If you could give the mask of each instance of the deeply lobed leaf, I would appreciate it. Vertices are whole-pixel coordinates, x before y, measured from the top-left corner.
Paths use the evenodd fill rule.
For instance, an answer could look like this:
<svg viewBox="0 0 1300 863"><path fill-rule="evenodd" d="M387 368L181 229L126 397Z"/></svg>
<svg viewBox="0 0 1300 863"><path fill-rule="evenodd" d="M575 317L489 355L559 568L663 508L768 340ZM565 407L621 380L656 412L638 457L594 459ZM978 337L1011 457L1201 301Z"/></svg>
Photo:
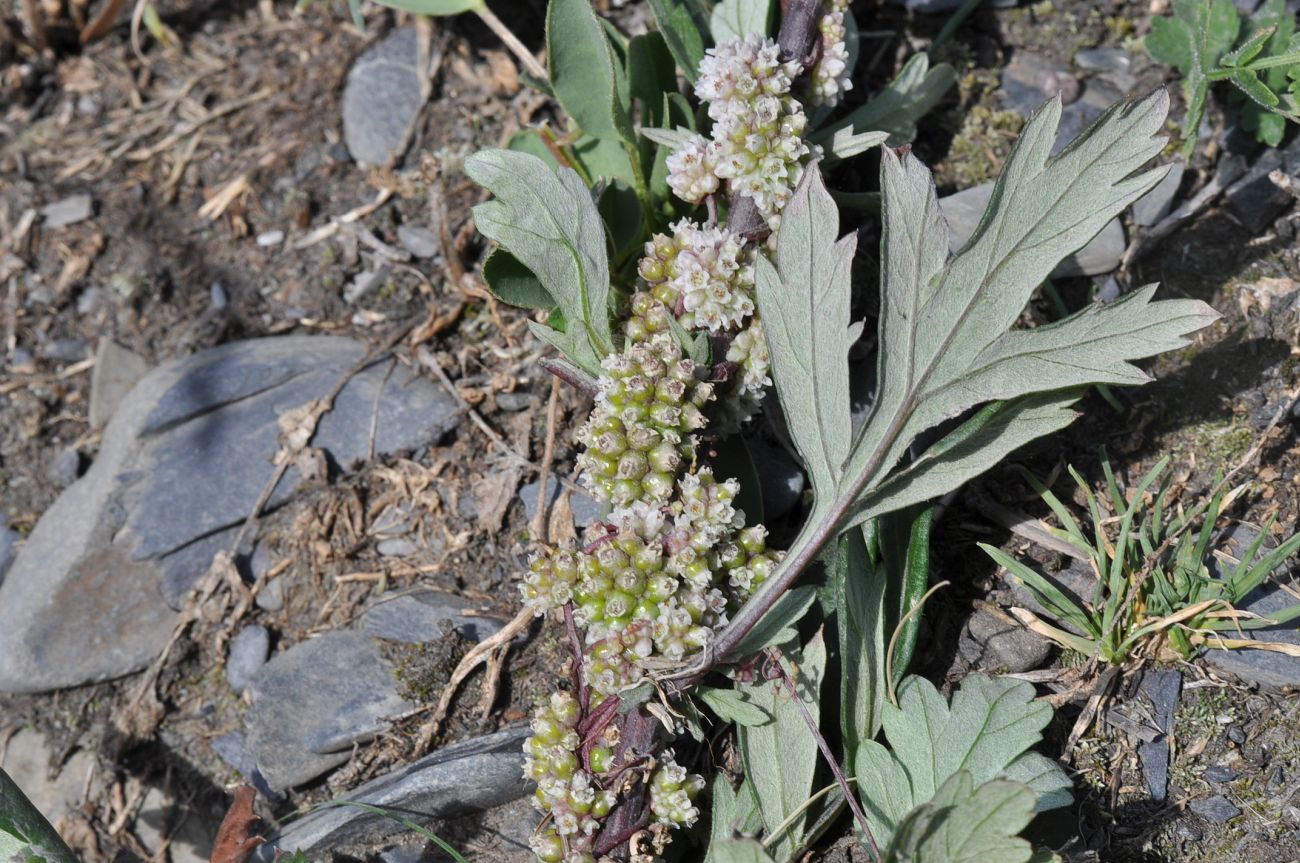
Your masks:
<svg viewBox="0 0 1300 863"><path fill-rule="evenodd" d="M1018 781L1032 790L1040 811L1069 804L1071 782L1056 763L1028 750L1039 742L1052 713L1050 706L1034 701L1033 687L1021 681L972 675L965 679L949 704L933 685L920 677L909 677L899 691L899 707L884 707L884 730L890 749L870 740L861 744L855 764L860 796L877 841L888 845L908 812L934 798L950 778L963 770L978 784L1000 777Z"/></svg>

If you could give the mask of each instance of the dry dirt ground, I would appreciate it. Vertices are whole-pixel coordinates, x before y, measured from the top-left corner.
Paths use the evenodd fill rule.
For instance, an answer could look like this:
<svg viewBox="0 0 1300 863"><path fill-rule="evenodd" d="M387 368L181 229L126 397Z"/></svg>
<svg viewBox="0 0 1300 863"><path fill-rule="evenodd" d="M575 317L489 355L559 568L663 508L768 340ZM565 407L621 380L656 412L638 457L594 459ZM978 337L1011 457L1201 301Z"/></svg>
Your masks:
<svg viewBox="0 0 1300 863"><path fill-rule="evenodd" d="M458 167L466 154L554 116L544 99L521 85L514 63L488 31L472 19L439 20L432 37L444 56L407 160L395 169L362 170L349 161L340 139L339 98L350 62L395 23L392 14L371 7L366 34L354 28L342 4L160 3L159 10L175 41L134 54L125 25L81 51L53 30L56 48L36 55L7 42L0 122L0 356L0 487L9 524L27 531L59 492L52 464L67 449L93 460L99 436L87 419L90 359L99 340L111 337L152 363L230 340L284 333L343 333L373 344L414 323L399 356L414 368L416 349L430 350L501 445L470 421L422 463L395 458L309 489L262 528L291 588L274 629L291 640L347 623L367 596L417 582L476 597L508 618L516 612L513 584L531 531L515 490L543 469L565 476L572 468L572 430L587 409L580 395L553 386L536 364L542 348L527 337L522 313L487 302L473 270L484 251L468 214L479 195ZM1121 477L1132 480L1164 453L1173 454L1181 497L1189 506L1248 449L1259 433L1258 417L1300 384L1296 339L1274 325L1269 300L1300 279L1293 230L1253 235L1213 206L1122 275L1133 285L1159 280L1171 294L1210 301L1225 316L1194 345L1155 364L1156 384L1119 395L1119 410L1090 393L1079 423L1016 459L1042 477L1070 462L1098 481L1097 445L1105 444ZM1169 802L1148 803L1130 744L1104 723L1089 730L1072 754L1082 802L1041 829L1052 842L1076 833L1078 860L1287 860L1300 858L1300 813L1283 793L1300 775L1300 702L1288 694L1251 688L1187 665ZM199 638L175 655L164 673L158 731L143 744L107 732L128 691L120 684L0 702L0 737L27 724L47 734L56 765L82 749L98 756L63 827L87 861L148 858L136 820L145 784L165 783L201 811L220 813L232 774L205 745L236 722L239 707L222 683L216 642ZM1067 61L1076 48L1120 43L1146 25L1148 4L1068 2L978 13L946 50L963 74L960 92L923 124L917 148L951 190L999 164L1015 134L994 122L972 128L963 118L990 102L999 69L1017 47L1043 51ZM977 539L1025 553L1030 547L987 516L989 498L1039 517L1047 511L1009 464L948 502L935 538L935 575L955 584L927 613L919 670L952 682L968 670L956 648L962 622L996 588L994 566L972 545ZM553 633L535 628L527 648L512 655L489 702L480 705L481 672L469 680L435 743L460 739L519 721L560 662ZM1300 461L1294 428L1284 423L1271 434L1233 518L1295 525ZM446 265L417 262L395 266L383 287L351 304L343 297L370 239L394 246L401 223L443 229ZM416 755L418 715L283 808L318 802ZM863 28L893 33L866 60L870 81L881 81L943 22L865 3L857 14ZM366 528L395 499L410 499L438 528L409 559L379 558ZM1205 792L1205 764L1238 763L1235 796L1247 815L1226 826L1185 828L1184 802ZM417 698L437 693L466 646L452 638L400 658ZM94 216L62 230L23 225L25 213L80 192L92 196ZM514 2L496 10L531 46L539 47L543 8ZM487 828L473 821L448 833L471 849L492 847ZM1065 702L1053 736L1058 753L1084 702ZM1087 282L1058 285L1071 307L1086 301ZM337 219L360 209L361 218L319 239ZM1286 776L1282 791L1262 791L1277 767ZM285 242L266 246L257 237L283 230ZM1045 321L1051 308L1044 298L1029 313Z"/></svg>

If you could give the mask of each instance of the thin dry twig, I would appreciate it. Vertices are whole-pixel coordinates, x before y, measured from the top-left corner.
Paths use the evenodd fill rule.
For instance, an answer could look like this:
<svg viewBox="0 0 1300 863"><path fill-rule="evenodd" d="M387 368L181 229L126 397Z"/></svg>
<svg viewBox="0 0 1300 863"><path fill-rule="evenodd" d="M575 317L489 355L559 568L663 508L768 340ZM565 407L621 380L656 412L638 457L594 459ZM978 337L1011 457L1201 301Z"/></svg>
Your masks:
<svg viewBox="0 0 1300 863"><path fill-rule="evenodd" d="M553 460L558 416L558 404L561 381L557 378L552 378L550 395L548 401L546 434L538 482L537 512L530 527L530 531L535 541L545 541L549 539L546 529L549 497L548 487Z"/></svg>
<svg viewBox="0 0 1300 863"><path fill-rule="evenodd" d="M479 8L474 10L480 18L502 41L506 46L521 62L532 76L545 82L549 77L546 69L518 38L514 34L486 5L482 4Z"/></svg>
<svg viewBox="0 0 1300 863"><path fill-rule="evenodd" d="M535 616L535 610L526 606L503 628L468 651L453 671L431 716L422 727L416 743L415 755L427 751L447 714L451 703L460 685L479 665L488 660L489 656L500 649L508 649L512 640L529 626ZM495 687L496 679L485 680L485 689L490 684Z"/></svg>
<svg viewBox="0 0 1300 863"><path fill-rule="evenodd" d="M424 345L416 349L416 358L420 363L433 372L445 389L456 401L462 414L467 415L478 429L511 461L520 467L535 473L540 471L540 467L529 460L506 442L459 393L435 356ZM577 484L566 478L560 478L560 482L564 487L579 493L586 493Z"/></svg>

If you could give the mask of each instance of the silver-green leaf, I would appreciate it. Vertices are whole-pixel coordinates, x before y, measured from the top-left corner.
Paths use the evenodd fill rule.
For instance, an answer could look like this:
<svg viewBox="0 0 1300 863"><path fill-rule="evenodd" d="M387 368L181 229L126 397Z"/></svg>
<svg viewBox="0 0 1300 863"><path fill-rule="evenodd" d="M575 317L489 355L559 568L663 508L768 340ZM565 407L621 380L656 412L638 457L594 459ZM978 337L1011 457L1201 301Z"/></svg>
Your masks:
<svg viewBox="0 0 1300 863"><path fill-rule="evenodd" d="M860 797L878 843L889 844L905 813L932 799L953 774L966 770L977 784L999 777L1031 782L1039 810L1066 805L1070 800L1070 781L1058 765L1029 750L1039 742L1053 712L1047 704L1035 701L1033 687L1019 680L971 675L964 680L950 703L927 680L909 676L898 691L899 707L884 707L884 731L890 748L870 740L860 745L855 765Z"/></svg>
<svg viewBox="0 0 1300 863"><path fill-rule="evenodd" d="M889 133L889 146L900 146L911 141L916 136L916 123L940 101L956 81L956 73L951 65L941 64L931 67L926 53L919 53L910 58L892 82L864 104L837 122L818 131L811 136L811 142L824 145L845 130L855 133L882 131Z"/></svg>
<svg viewBox="0 0 1300 863"><path fill-rule="evenodd" d="M755 726L765 724L771 717L765 710L746 698L745 693L735 689L723 689L708 687L698 687L694 692L714 713L721 720L743 726Z"/></svg>
<svg viewBox="0 0 1300 863"><path fill-rule="evenodd" d="M794 658L793 665L788 659L781 659L787 673L798 683L798 692L790 693L777 681L760 681L743 687L747 700L773 718L760 726L740 726L738 732L747 781L753 784L766 828L770 831L788 820L810 795L817 766L818 752L816 741L806 722L800 702L811 715L814 723L818 722L820 685L825 671L826 651L822 633L818 632ZM767 837L775 856L782 859L799 845L806 816L791 819L780 837Z"/></svg>
<svg viewBox="0 0 1300 863"><path fill-rule="evenodd" d="M1036 330L1009 332L1033 291L1062 259L1088 242L1107 222L1163 178L1164 169L1135 173L1163 147L1162 130L1168 99L1162 90L1144 100L1115 106L1060 154L1049 158L1060 114L1059 100L1050 101L1026 126L997 184L979 228L965 246L949 260L947 232L928 173L915 158L882 151L883 221L882 299L879 398L845 465L844 487L860 494L873 492L920 433L985 402L1077 387L1096 382L1139 383L1149 379L1129 362L1187 343L1186 336L1218 318L1210 307L1193 299L1150 303L1152 290L1139 291L1123 304L1086 309L1058 324Z"/></svg>
<svg viewBox="0 0 1300 863"><path fill-rule="evenodd" d="M562 350L575 363L590 373L598 374L600 359L612 349L613 339L608 312L610 281L604 226L589 191L577 173L567 168L554 168L532 154L503 150L484 150L466 159L466 174L494 194L495 199L476 206L473 211L479 232L499 243L535 275L560 308L568 325L565 334L535 332Z"/></svg>
<svg viewBox="0 0 1300 863"><path fill-rule="evenodd" d="M886 863L1027 863L1034 859L1034 847L1017 835L1030 823L1034 814L1034 795L1024 784L1002 780L990 780L977 787L969 772L960 771L947 780L931 800L919 806L904 819L885 857Z"/></svg>
<svg viewBox="0 0 1300 863"><path fill-rule="evenodd" d="M756 261L756 295L772 360L772 374L795 446L809 472L817 503L828 503L848 452L851 436L848 351L861 332L861 324L850 324L851 266L856 246L856 234L839 238L838 210L815 166L810 166L783 213L773 264L761 255Z"/></svg>

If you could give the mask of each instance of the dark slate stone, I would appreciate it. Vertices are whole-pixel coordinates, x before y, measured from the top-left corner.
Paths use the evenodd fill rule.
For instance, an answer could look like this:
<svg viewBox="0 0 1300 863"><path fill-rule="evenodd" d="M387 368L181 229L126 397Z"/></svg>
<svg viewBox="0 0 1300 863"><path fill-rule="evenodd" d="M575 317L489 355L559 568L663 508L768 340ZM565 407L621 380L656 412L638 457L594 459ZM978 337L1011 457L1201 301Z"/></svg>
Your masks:
<svg viewBox="0 0 1300 863"><path fill-rule="evenodd" d="M358 59L349 72L342 99L342 117L344 138L352 159L365 166L390 165L402 156L408 146L421 110L429 94L428 62L421 67L417 34L413 25L396 31L370 48Z"/></svg>
<svg viewBox="0 0 1300 863"><path fill-rule="evenodd" d="M344 338L292 336L231 343L162 365L142 379L119 406L105 430L98 455L86 474L58 498L37 524L0 589L0 691L42 691L119 677L148 665L165 644L187 592L207 570L216 551L226 550L272 474L281 414L325 395L366 352L365 346ZM347 467L369 454L372 418L378 418L373 449L379 454L416 449L434 442L457 422L456 404L434 383L375 364L351 378L321 421L312 441L336 467ZM292 467L273 492L268 507L283 505L302 479Z"/></svg>
<svg viewBox="0 0 1300 863"><path fill-rule="evenodd" d="M352 744L371 739L386 727L387 720L412 708L397 692L392 666L381 657L376 641L364 633L336 631L300 643L272 658L252 679L250 689L254 703L245 717L247 747L270 786L278 791L296 787L349 760Z"/></svg>
<svg viewBox="0 0 1300 863"><path fill-rule="evenodd" d="M1169 738L1173 731L1175 715L1182 684L1182 674L1175 670L1145 671L1139 685L1139 695L1148 701L1151 721L1160 732L1160 737L1141 744L1138 749L1139 758L1151 798L1157 801L1164 801L1167 795L1170 760Z"/></svg>
<svg viewBox="0 0 1300 863"><path fill-rule="evenodd" d="M474 613L481 605L455 595L431 590L417 590L410 592L380 599L367 608L362 618L362 626L372 635L389 640L411 643L427 643L440 639L448 629L454 628L466 637L476 641L481 641L500 630L504 624L499 618Z"/></svg>
<svg viewBox="0 0 1300 863"><path fill-rule="evenodd" d="M1213 765L1205 769L1204 777L1207 781L1216 784L1222 784L1234 781L1237 777L1237 772L1228 767L1220 765Z"/></svg>
<svg viewBox="0 0 1300 863"><path fill-rule="evenodd" d="M1048 640L1032 632L1013 620L1008 620L980 607L971 616L967 622L963 639L959 640L959 649L967 660L987 671L1005 673L1022 673L1042 666L1050 656L1051 645Z"/></svg>
<svg viewBox="0 0 1300 863"><path fill-rule="evenodd" d="M1285 149L1266 148L1243 177L1234 182L1225 192L1224 201L1226 210L1247 229L1256 234L1263 232L1279 214L1293 204L1294 199L1270 180L1268 175L1274 170L1283 169L1293 174L1300 173L1300 136Z"/></svg>
<svg viewBox="0 0 1300 863"><path fill-rule="evenodd" d="M1104 274L1116 268L1126 248L1124 231L1119 219L1113 219L1083 249L1062 261L1050 275L1055 278ZM940 208L948 223L952 251L956 251L971 237L978 226L993 192L994 184L990 182L939 199Z"/></svg>
<svg viewBox="0 0 1300 863"><path fill-rule="evenodd" d="M1242 679L1276 687L1300 686L1300 658L1264 650L1235 649L1230 650L1208 647L1204 659L1217 669L1231 673ZM1287 568L1284 564L1262 585L1246 597L1238 608L1266 618L1274 616L1298 603L1293 595L1279 586L1275 579L1286 579ZM1300 645L1300 634L1294 621L1280 625L1243 633L1244 637L1261 641ZM1228 530L1218 546L1235 557L1242 555L1257 536L1256 530L1248 525L1238 524ZM1217 559L1212 558L1209 562L1212 574L1221 575ZM1275 544L1267 542L1261 555Z"/></svg>
<svg viewBox="0 0 1300 863"><path fill-rule="evenodd" d="M1241 814L1241 810L1225 797L1221 795L1216 795L1212 797L1194 800L1188 804L1191 811L1214 824L1224 824Z"/></svg>
<svg viewBox="0 0 1300 863"><path fill-rule="evenodd" d="M575 526L582 529L603 517L604 509L601 503L585 492L571 491L569 501L570 509L574 517ZM535 516L537 511L539 485L536 480L520 488L518 496L525 508L527 518L531 521ZM554 476L547 478L547 507L554 506L560 495L561 486ZM473 513L467 516L462 512L462 517L471 518ZM465 496L462 500L469 498Z"/></svg>
<svg viewBox="0 0 1300 863"><path fill-rule="evenodd" d="M1185 171L1182 161L1175 161L1166 175L1153 189L1133 205L1132 211L1134 223L1140 226L1151 226L1156 224L1171 211Z"/></svg>
<svg viewBox="0 0 1300 863"><path fill-rule="evenodd" d="M257 625L243 627L231 640L226 665L226 674L228 683L237 694L242 694L254 676L266 663L270 648L270 635L264 627Z"/></svg>
<svg viewBox="0 0 1300 863"><path fill-rule="evenodd" d="M998 93L1004 107L1028 118L1041 107L1046 101L1059 93L1064 102L1072 102L1077 96L1078 83L1066 66L1044 56L1028 52L1017 52L1001 72L1001 87Z"/></svg>
<svg viewBox="0 0 1300 863"><path fill-rule="evenodd" d="M529 792L530 784L522 779L523 758L522 745L529 732L528 727L518 727L448 746L386 776L380 777L345 795L343 799L398 810L419 823L455 817L489 809L520 797ZM402 826L376 814L346 806L317 809L270 836L267 843L255 852L255 860L270 863L278 852L302 851L312 857L314 852L360 842L376 842L405 830Z"/></svg>

